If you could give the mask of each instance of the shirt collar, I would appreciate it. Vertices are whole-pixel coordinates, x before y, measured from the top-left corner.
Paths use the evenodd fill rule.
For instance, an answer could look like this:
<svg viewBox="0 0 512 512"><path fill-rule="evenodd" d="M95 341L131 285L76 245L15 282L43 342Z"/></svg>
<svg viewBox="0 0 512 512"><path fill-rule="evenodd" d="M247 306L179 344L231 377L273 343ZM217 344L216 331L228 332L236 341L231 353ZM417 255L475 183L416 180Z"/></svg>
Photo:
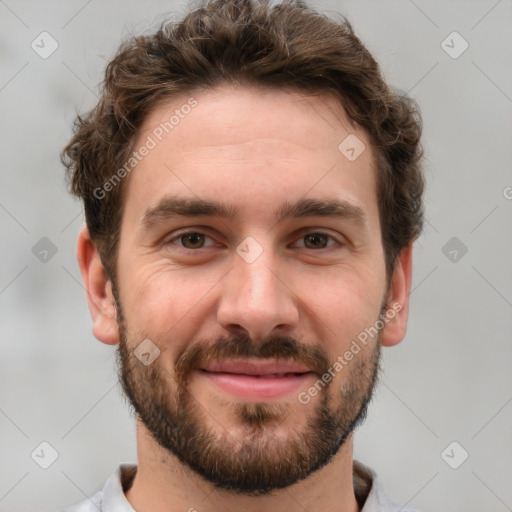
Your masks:
<svg viewBox="0 0 512 512"><path fill-rule="evenodd" d="M102 512L135 512L133 508L126 498L123 487L127 489L130 487L135 476L137 468L137 464L127 463L121 463L115 471L110 476L107 480L104 486L102 504L101 508Z"/></svg>
<svg viewBox="0 0 512 512"><path fill-rule="evenodd" d="M361 508L359 512L375 512L400 510L400 505L392 501L383 493L380 481L375 472L370 468L355 460L353 461L354 477L354 487L357 500ZM103 488L101 510L104 512L135 512L125 496L125 491L131 487L134 478L137 470L137 465L132 463L121 463L107 480Z"/></svg>

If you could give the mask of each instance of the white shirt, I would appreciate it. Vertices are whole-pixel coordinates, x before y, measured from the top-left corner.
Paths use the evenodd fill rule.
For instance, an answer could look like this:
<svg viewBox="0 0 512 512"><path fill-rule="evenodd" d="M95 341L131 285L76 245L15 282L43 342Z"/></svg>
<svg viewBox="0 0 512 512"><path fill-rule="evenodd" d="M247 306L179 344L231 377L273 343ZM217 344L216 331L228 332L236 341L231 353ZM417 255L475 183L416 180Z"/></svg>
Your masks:
<svg viewBox="0 0 512 512"><path fill-rule="evenodd" d="M91 497L83 500L76 504L61 510L60 512L135 512L123 493L131 487L136 471L137 465L128 463L121 463L108 478L103 488ZM360 506L364 503L360 512L416 512L412 509L408 508L386 496L383 491L379 480L375 472L370 468L354 460L353 464L354 474L354 490Z"/></svg>

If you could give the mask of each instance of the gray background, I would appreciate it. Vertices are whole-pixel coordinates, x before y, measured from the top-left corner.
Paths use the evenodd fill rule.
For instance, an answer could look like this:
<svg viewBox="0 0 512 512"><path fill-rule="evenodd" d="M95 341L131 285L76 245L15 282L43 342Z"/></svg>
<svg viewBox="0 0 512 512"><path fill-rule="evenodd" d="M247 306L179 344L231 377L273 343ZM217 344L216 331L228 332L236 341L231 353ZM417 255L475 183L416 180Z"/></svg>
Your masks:
<svg viewBox="0 0 512 512"><path fill-rule="evenodd" d="M311 1L310 3L323 12L337 11L347 15L393 85L411 94L419 103L423 112L428 187L426 199L428 221L423 235L416 244L409 330L404 343L384 351L384 375L368 418L356 436L356 457L378 471L388 494L423 511L512 511L512 441L511 310L512 306L511 237L512 183L511 167L512 117L512 3L508 1ZM0 441L0 509L4 512L36 510L52 511L93 494L120 462L136 461L134 421L116 383L114 348L96 341L75 256L76 238L83 221L81 205L67 194L58 154L70 136L75 113L93 107L104 67L122 38L154 27L166 12L183 13L186 2L84 1L30 1L0 0L0 90L2 187L0 201L2 236L2 264L0 268L1 364ZM455 60L446 53L440 43L455 30L461 34L470 47ZM40 468L30 455L45 440L58 452L58 459L47 469ZM45 60L30 47L42 31L48 31L60 46ZM51 240L58 252L43 263L31 250L43 236ZM464 449L470 456L457 470L449 467L461 461ZM453 236L457 246L442 249ZM460 444L453 449L441 454L452 441ZM457 50L462 41L447 42ZM461 244L468 248L462 257Z"/></svg>

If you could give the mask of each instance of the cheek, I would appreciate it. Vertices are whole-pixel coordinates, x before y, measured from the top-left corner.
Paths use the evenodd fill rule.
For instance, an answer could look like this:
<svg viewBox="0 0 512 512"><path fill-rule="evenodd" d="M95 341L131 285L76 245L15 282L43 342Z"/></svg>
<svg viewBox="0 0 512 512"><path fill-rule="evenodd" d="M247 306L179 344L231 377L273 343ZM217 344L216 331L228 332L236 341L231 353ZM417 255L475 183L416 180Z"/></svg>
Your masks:
<svg viewBox="0 0 512 512"><path fill-rule="evenodd" d="M193 335L193 329L197 330L208 314L204 307L207 302L208 293L214 291L215 284L219 282L222 273L214 272L200 272L197 268L185 269L170 269L168 263L147 266L127 280L128 285L124 298L124 305L129 324L133 331L150 338L154 338L165 350L171 339L186 339Z"/></svg>
<svg viewBox="0 0 512 512"><path fill-rule="evenodd" d="M346 272L337 274L333 273L327 277L315 279L315 286L311 288L311 280L308 280L302 290L296 292L305 306L304 314L310 316L312 322L321 330L315 334L325 342L325 347L333 359L343 353L353 340L363 331L374 324L378 318L383 298L383 287L376 287L376 283L380 283L378 276L371 272L361 273Z"/></svg>

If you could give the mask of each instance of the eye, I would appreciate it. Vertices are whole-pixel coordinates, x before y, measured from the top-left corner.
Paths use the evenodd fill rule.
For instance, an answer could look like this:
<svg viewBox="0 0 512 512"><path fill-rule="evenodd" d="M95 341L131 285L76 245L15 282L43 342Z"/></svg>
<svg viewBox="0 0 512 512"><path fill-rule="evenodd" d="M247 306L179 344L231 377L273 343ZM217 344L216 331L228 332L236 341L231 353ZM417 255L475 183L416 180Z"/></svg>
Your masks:
<svg viewBox="0 0 512 512"><path fill-rule="evenodd" d="M168 243L174 243L175 239L181 241L182 243L177 245L186 249L194 250L195 249L200 249L205 247L204 242L205 238L212 240L210 237L200 232L194 231L190 231L186 232L183 232L168 241Z"/></svg>
<svg viewBox="0 0 512 512"><path fill-rule="evenodd" d="M207 235L198 231L186 231L178 234L169 240L166 244L175 244L186 250L195 250L204 248L215 244L213 243L205 244L205 239L209 239L213 242L213 239ZM344 245L331 235L327 233L314 231L310 231L302 235L298 240L306 243L300 248L313 249L325 249L334 245ZM330 238L334 243L328 244Z"/></svg>
<svg viewBox="0 0 512 512"><path fill-rule="evenodd" d="M305 248L310 249L324 249L333 245L326 245L328 239L333 240L340 245L344 245L336 239L331 235L327 233L319 232L309 232L300 237L299 240L303 240L305 243Z"/></svg>

